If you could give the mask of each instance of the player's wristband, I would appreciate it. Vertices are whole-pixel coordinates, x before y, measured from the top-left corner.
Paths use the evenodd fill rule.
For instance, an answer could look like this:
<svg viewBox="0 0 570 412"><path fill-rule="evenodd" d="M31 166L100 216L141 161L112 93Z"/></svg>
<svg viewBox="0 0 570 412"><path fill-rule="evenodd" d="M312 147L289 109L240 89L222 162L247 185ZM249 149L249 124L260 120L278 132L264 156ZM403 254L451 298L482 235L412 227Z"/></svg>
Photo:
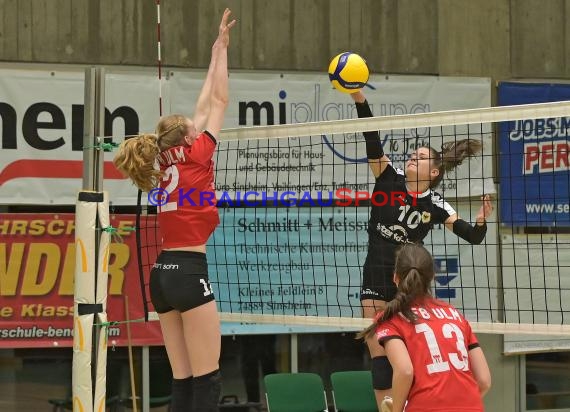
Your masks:
<svg viewBox="0 0 570 412"><path fill-rule="evenodd" d="M480 244L485 237L487 231L487 227L486 222L482 225L475 224L475 226L472 226L467 222L461 219L457 219L453 224L453 232L458 236L472 244Z"/></svg>
<svg viewBox="0 0 570 412"><path fill-rule="evenodd" d="M380 137L378 131L367 131L363 133L366 144L367 159L378 159L384 156L384 152L380 141ZM366 99L363 103L355 103L357 111L358 117L361 118L373 117L373 115Z"/></svg>

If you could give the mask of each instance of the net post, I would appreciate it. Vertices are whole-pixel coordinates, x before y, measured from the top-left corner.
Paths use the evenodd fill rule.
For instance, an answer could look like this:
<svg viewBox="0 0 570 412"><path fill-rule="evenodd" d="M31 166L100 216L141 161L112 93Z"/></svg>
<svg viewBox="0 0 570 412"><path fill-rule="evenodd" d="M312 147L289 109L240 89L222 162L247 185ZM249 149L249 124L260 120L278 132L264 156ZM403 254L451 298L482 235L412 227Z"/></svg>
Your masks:
<svg viewBox="0 0 570 412"><path fill-rule="evenodd" d="M85 69L84 102L83 169L83 189L91 191L101 191L103 186L103 163L104 159L103 152L95 149L96 145L102 143L101 138L104 134L105 109L104 105L105 97L105 73L103 68L92 68Z"/></svg>
<svg viewBox="0 0 570 412"><path fill-rule="evenodd" d="M108 207L108 200L102 191L103 185L104 155L103 150L99 150L104 130L105 109L104 105L105 69L92 67L85 70L84 96L83 174L82 187L79 193L76 205L75 224L75 238L76 252L74 298L74 326L72 382L73 408L87 412L99 409L105 403L106 348L106 337L102 335L100 325L106 316L106 282L100 281L107 275L101 269L107 266L99 255L109 247L109 234L101 235L102 224L108 226L108 209L106 213L104 207ZM100 287L102 282L105 286L104 290Z"/></svg>

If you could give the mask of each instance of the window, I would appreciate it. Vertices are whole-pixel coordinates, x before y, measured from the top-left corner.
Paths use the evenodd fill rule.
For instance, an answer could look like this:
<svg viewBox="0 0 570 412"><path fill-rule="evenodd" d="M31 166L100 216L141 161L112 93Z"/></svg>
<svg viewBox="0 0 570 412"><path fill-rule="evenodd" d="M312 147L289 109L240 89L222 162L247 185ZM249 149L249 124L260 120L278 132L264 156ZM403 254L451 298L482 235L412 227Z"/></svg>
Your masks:
<svg viewBox="0 0 570 412"><path fill-rule="evenodd" d="M526 409L530 411L534 410L555 409L570 408L570 352L557 352L555 353L533 354L526 355Z"/></svg>

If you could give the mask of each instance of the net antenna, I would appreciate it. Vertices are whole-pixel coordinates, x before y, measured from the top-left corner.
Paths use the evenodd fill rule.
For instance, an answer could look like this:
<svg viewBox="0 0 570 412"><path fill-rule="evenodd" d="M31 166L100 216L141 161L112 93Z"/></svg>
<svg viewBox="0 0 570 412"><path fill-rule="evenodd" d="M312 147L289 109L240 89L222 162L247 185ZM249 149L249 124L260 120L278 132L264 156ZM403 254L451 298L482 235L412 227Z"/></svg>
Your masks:
<svg viewBox="0 0 570 412"><path fill-rule="evenodd" d="M149 256L148 250L146 253L141 252L140 245L148 244L148 240L140 238L145 234L140 230L136 230L136 239L139 251L137 258L139 269L139 279L143 304L144 314L145 321L149 321L149 293L147 293L148 285L148 276L145 277L146 268L153 264L155 260L149 261L149 257L156 259L158 255L156 251ZM158 102L159 116L163 117L162 82L161 27L161 17L160 0L156 0L157 43L157 65L158 87ZM143 199L144 193L138 189L137 198L136 227L140 228L146 225L142 222L149 213L149 209ZM152 212L157 213L154 209Z"/></svg>
<svg viewBox="0 0 570 412"><path fill-rule="evenodd" d="M567 141L570 125L570 102L549 103L318 122L311 123L226 129L220 135L216 161L216 186L221 223L208 244L209 272L223 321L272 325L278 331L360 330L369 325L370 319L363 319L359 298L364 260L366 256L371 199L364 195L372 192L374 180L366 163L362 132L378 130L386 153L395 167L403 167L409 153L422 146L440 147L445 142L470 139L483 143L483 152L445 175L442 186L435 189L467 221L474 222L483 194L491 194L497 210L499 198L504 205L504 194L498 190L496 166L518 156L528 160L528 152L500 152L496 150L498 140L523 135L537 135L535 119L552 119L550 137ZM460 309L478 332L506 334L570 335L570 281L563 275L570 267L566 254L556 254L547 265L539 255L542 238L533 238L524 228L502 224L499 211L489 219L487 236L481 245L468 244L443 227L435 227L423 241L437 263L433 294ZM152 264L160 248L160 236L153 207L140 223L143 278L147 279ZM556 250L570 247L570 236L561 232L555 235ZM527 259L511 258L517 242L526 247ZM560 157L558 162L568 170L568 159L551 152L549 156ZM560 215L559 228L570 226L567 217ZM512 202L525 201L512 195ZM143 207L146 199L144 193L140 198Z"/></svg>

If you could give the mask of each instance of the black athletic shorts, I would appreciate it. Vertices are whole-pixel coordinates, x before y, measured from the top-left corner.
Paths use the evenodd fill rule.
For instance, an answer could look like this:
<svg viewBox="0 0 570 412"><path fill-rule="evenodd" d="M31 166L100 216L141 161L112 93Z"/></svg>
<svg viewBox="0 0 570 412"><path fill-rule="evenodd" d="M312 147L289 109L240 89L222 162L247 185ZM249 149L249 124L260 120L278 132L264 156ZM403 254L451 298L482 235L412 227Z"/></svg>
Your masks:
<svg viewBox="0 0 570 412"><path fill-rule="evenodd" d="M162 251L153 267L150 276L150 293L153 306L157 313L164 313L174 310L184 312L202 305L215 299L208 277L208 267L205 253L186 251Z"/></svg>
<svg viewBox="0 0 570 412"><path fill-rule="evenodd" d="M386 242L382 242L374 244L370 244L363 269L363 281L360 296L360 300L370 299L374 300L391 301L395 296L397 291L397 287L393 281L393 277L395 266L395 253L399 245Z"/></svg>

